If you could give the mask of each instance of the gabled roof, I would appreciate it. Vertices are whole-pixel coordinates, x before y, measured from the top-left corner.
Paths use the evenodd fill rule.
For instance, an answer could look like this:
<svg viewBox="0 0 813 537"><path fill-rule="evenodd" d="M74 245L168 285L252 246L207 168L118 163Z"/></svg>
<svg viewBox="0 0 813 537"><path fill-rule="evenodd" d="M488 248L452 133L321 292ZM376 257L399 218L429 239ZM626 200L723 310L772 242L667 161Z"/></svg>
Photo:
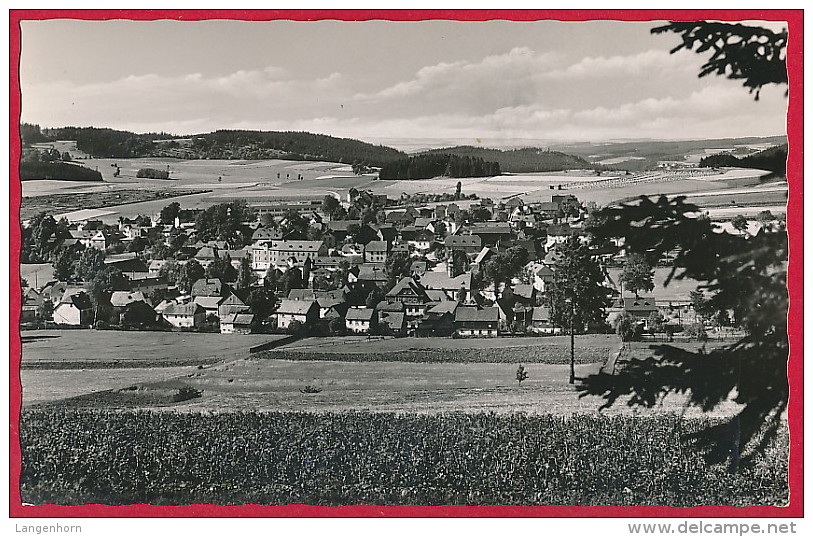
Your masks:
<svg viewBox="0 0 813 537"><path fill-rule="evenodd" d="M518 297L526 299L531 299L535 293L535 288L530 284L516 284L513 289L513 294Z"/></svg>
<svg viewBox="0 0 813 537"><path fill-rule="evenodd" d="M237 295L234 293L229 293L229 295L220 302L220 306L246 306L245 302Z"/></svg>
<svg viewBox="0 0 813 537"><path fill-rule="evenodd" d="M371 308L349 308L345 316L345 319L348 320L371 321L374 314L375 310Z"/></svg>
<svg viewBox="0 0 813 537"><path fill-rule="evenodd" d="M410 295L420 297L426 301L430 301L426 294L424 286L412 277L403 277L385 296L392 298L400 296L406 296Z"/></svg>
<svg viewBox="0 0 813 537"><path fill-rule="evenodd" d="M443 290L426 289L426 294L429 299L433 302L443 302L450 301Z"/></svg>
<svg viewBox="0 0 813 537"><path fill-rule="evenodd" d="M411 263L410 268L410 272L414 273L423 274L427 271L428 267L427 261L423 260L416 260Z"/></svg>
<svg viewBox="0 0 813 537"><path fill-rule="evenodd" d="M78 289L67 289L65 293L57 306L67 305L72 306L80 310L87 310L92 309L92 303L89 295L84 290Z"/></svg>
<svg viewBox="0 0 813 537"><path fill-rule="evenodd" d="M388 248L388 243L385 241L371 241L365 245L365 252L387 252Z"/></svg>
<svg viewBox="0 0 813 537"><path fill-rule="evenodd" d="M378 282L383 282L388 280L385 270L379 266L359 265L358 279L360 280Z"/></svg>
<svg viewBox="0 0 813 537"><path fill-rule="evenodd" d="M533 309L533 313L532 322L550 322L550 311L548 307L542 306L538 306Z"/></svg>
<svg viewBox="0 0 813 537"><path fill-rule="evenodd" d="M405 313L401 312L391 312L382 317L380 321L381 323L390 327L391 328L402 329L405 325L406 317Z"/></svg>
<svg viewBox="0 0 813 537"><path fill-rule="evenodd" d="M440 314L449 313L454 314L460 305L458 301L453 301L447 300L440 303L427 310L427 314Z"/></svg>
<svg viewBox="0 0 813 537"><path fill-rule="evenodd" d="M191 296L222 296L224 292L228 290L228 289L219 278L201 278L194 283L191 289Z"/></svg>
<svg viewBox="0 0 813 537"><path fill-rule="evenodd" d="M223 324L227 324L240 325L247 326L252 324L254 319L254 314L246 313L233 313L224 317L221 322Z"/></svg>
<svg viewBox="0 0 813 537"><path fill-rule="evenodd" d="M655 299L652 297L641 297L637 298L633 297L623 297L623 306L626 311L652 311L657 310Z"/></svg>
<svg viewBox="0 0 813 537"><path fill-rule="evenodd" d="M215 248L209 246L205 246L200 248L194 257L197 259L215 259L219 258L218 250Z"/></svg>
<svg viewBox="0 0 813 537"><path fill-rule="evenodd" d="M400 302L393 302L381 301L376 305L376 309L380 312L389 314L393 312L404 312L405 308L404 304Z"/></svg>
<svg viewBox="0 0 813 537"><path fill-rule="evenodd" d="M319 240L310 241L310 240L275 240L271 242L271 250L285 251L288 252L292 251L308 253L316 253L323 245L323 241Z"/></svg>
<svg viewBox="0 0 813 537"><path fill-rule="evenodd" d="M283 237L282 231L278 229L274 229L270 227L263 227L258 229L253 233L251 238L252 242L255 242L263 240L277 240Z"/></svg>
<svg viewBox="0 0 813 537"><path fill-rule="evenodd" d="M444 240L445 247L475 247L479 249L482 244L482 239L477 235L449 235Z"/></svg>
<svg viewBox="0 0 813 537"><path fill-rule="evenodd" d="M316 298L318 304L320 308L329 308L337 306L344 303L345 299L342 297L331 296L320 296Z"/></svg>
<svg viewBox="0 0 813 537"><path fill-rule="evenodd" d="M476 223L472 225L470 230L471 234L511 234L511 229L510 224L506 222L489 221L489 222Z"/></svg>
<svg viewBox="0 0 813 537"><path fill-rule="evenodd" d="M196 296L194 299L194 303L199 305L207 310L216 309L219 307L223 299L221 297L213 296Z"/></svg>
<svg viewBox="0 0 813 537"><path fill-rule="evenodd" d="M487 247L482 247L482 249L477 255L474 260L473 264L480 264L486 260L487 258L496 253L495 249Z"/></svg>
<svg viewBox="0 0 813 537"><path fill-rule="evenodd" d="M315 300L297 300L283 299L275 312L279 314L300 315L307 315L317 304Z"/></svg>
<svg viewBox="0 0 813 537"><path fill-rule="evenodd" d="M302 300L311 301L315 299L315 291L311 289L301 289L295 288L290 290L287 298L291 300Z"/></svg>
<svg viewBox="0 0 813 537"><path fill-rule="evenodd" d="M457 308L455 315L455 322L496 322L499 318L499 311L497 307L490 307L479 309L475 307L462 306Z"/></svg>
<svg viewBox="0 0 813 537"><path fill-rule="evenodd" d="M164 308L162 312L163 315L177 315L192 316L204 312L204 309L198 304L194 302L190 302L185 304L171 304Z"/></svg>
<svg viewBox="0 0 813 537"><path fill-rule="evenodd" d="M169 260L163 259L152 259L149 264L148 269L150 271L156 271L161 269L168 261Z"/></svg>
<svg viewBox="0 0 813 537"><path fill-rule="evenodd" d="M449 277L445 272L427 272L419 278L420 283L427 289L452 290L458 290L462 288L467 290L471 289L472 279L472 274L469 272L465 272L453 278Z"/></svg>
<svg viewBox="0 0 813 537"><path fill-rule="evenodd" d="M131 303L145 300L143 293L139 292L115 291L111 294L110 302L113 307L123 307Z"/></svg>
<svg viewBox="0 0 813 537"><path fill-rule="evenodd" d="M327 223L327 227L329 230L346 232L349 226L354 225L362 226L362 220L337 220L331 221Z"/></svg>

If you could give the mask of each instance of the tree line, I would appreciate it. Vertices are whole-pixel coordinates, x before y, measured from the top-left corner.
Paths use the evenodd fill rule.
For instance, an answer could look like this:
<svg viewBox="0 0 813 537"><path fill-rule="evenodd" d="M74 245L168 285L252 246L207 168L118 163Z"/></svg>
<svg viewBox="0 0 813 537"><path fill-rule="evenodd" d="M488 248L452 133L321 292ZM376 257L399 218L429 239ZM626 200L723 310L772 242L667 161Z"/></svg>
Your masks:
<svg viewBox="0 0 813 537"><path fill-rule="evenodd" d="M771 171L777 174L786 175L786 163L787 159L788 145L785 144L780 146L774 147L740 158L728 153L720 153L701 158L700 163L700 167L738 167L753 168Z"/></svg>
<svg viewBox="0 0 813 537"><path fill-rule="evenodd" d="M382 167L379 175L380 179L406 180L419 179L427 179L438 176L459 177L483 177L501 175L500 163L494 162L488 162L478 157L462 156L451 154L433 154L427 153L392 162Z"/></svg>
<svg viewBox="0 0 813 537"><path fill-rule="evenodd" d="M502 172L523 173L553 171L560 171L570 169L591 169L595 166L582 157L557 151L545 150L537 148L525 148L506 150L468 146L460 146L456 147L429 151L425 154L451 154L463 157L477 158L488 161L498 163Z"/></svg>

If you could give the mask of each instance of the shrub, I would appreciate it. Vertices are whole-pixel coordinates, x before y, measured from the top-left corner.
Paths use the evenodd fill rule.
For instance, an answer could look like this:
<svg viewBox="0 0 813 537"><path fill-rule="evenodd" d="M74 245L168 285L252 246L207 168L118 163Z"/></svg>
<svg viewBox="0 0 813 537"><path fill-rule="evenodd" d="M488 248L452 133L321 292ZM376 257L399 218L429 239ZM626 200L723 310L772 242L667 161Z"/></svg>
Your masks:
<svg viewBox="0 0 813 537"><path fill-rule="evenodd" d="M202 391L197 389L190 386L183 386L177 390L179 391L173 396L173 402L181 402L193 399L202 397Z"/></svg>
<svg viewBox="0 0 813 537"><path fill-rule="evenodd" d="M625 312L623 313L614 320L614 327L617 334L621 337L622 341L627 342L640 340L643 333L643 323L641 323L633 316Z"/></svg>
<svg viewBox="0 0 813 537"><path fill-rule="evenodd" d="M144 168L138 170L136 176L138 178L163 179L169 179L169 171L165 170L159 170L151 168Z"/></svg>

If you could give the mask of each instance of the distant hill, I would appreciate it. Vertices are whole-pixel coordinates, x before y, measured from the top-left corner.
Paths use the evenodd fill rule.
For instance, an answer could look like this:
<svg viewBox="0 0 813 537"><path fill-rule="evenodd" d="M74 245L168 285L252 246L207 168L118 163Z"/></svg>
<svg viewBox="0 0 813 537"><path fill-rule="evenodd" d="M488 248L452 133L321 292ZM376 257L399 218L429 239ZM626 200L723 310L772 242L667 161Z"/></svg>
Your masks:
<svg viewBox="0 0 813 537"><path fill-rule="evenodd" d="M740 158L728 153L723 153L711 155L700 160L700 166L705 167L739 167L760 169L770 171L782 175L786 175L786 165L788 149L788 145L784 144L779 146L769 148L765 150Z"/></svg>
<svg viewBox="0 0 813 537"><path fill-rule="evenodd" d="M190 136L175 136L165 133L154 133L142 134L105 128L87 127L65 127L53 129L40 129L39 125L22 124L21 129L23 145L59 140L75 140L77 149L98 158L125 158L161 156L189 159L240 159L259 160L275 158L298 160L321 160L351 164L356 163L379 167L389 162L404 158L405 154L395 149L356 140L302 132L223 130Z"/></svg>
<svg viewBox="0 0 813 537"><path fill-rule="evenodd" d="M480 159L484 161L497 163L502 172L519 173L546 172L574 169L591 169L595 166L584 158L562 152L531 148L504 150L467 146L452 147L432 150L420 154L424 155L448 154L463 157Z"/></svg>
<svg viewBox="0 0 813 537"><path fill-rule="evenodd" d="M641 140L618 142L596 143L587 142L557 145L551 147L551 149L586 158L602 169L638 171L654 168L658 161L682 161L688 154L717 149L728 149L735 150L741 146L756 145L765 145L778 146L787 143L787 136L774 136L770 137L749 137L722 139L690 140L669 141ZM624 158L629 159L615 164L598 165L599 161Z"/></svg>
<svg viewBox="0 0 813 537"><path fill-rule="evenodd" d="M302 132L253 131L219 130L212 133L192 137L191 150L205 158L287 158L297 160L322 160L350 164L357 163L378 167L406 156L403 152L385 146L375 145L356 140Z"/></svg>

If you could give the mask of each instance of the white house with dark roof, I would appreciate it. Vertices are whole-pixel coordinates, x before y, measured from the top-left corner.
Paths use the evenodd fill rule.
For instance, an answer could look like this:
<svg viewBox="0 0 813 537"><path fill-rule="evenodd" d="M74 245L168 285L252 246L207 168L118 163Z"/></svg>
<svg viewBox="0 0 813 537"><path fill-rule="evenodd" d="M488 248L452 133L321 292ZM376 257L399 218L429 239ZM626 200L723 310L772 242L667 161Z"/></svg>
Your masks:
<svg viewBox="0 0 813 537"><path fill-rule="evenodd" d="M449 300L456 300L464 303L469 297L472 286L472 275L469 271L452 278L445 272L435 272L429 271L422 275L419 280L422 286L428 290L432 290L443 291L447 296Z"/></svg>
<svg viewBox="0 0 813 537"><path fill-rule="evenodd" d="M206 315L204 308L194 302L190 302L185 304L170 304L165 307L161 313L162 316L168 323L177 328L193 328L198 327L204 324Z"/></svg>
<svg viewBox="0 0 813 537"><path fill-rule="evenodd" d="M477 235L449 235L444 240L444 246L448 251L457 250L462 250L468 254L476 254L482 250L482 239Z"/></svg>
<svg viewBox="0 0 813 537"><path fill-rule="evenodd" d="M497 337L499 329L499 307L488 307L480 309L474 307L462 306L457 308L455 312L454 327L457 334L462 337Z"/></svg>
<svg viewBox="0 0 813 537"><path fill-rule="evenodd" d="M293 321L297 321L307 326L318 320L319 316L319 307L316 300L297 300L283 299L274 314L277 321L277 327L281 329L287 329Z"/></svg>
<svg viewBox="0 0 813 537"><path fill-rule="evenodd" d="M386 263L389 244L385 241L371 241L364 246L364 261L367 263Z"/></svg>
<svg viewBox="0 0 813 537"><path fill-rule="evenodd" d="M54 323L63 325L78 326L90 325L93 320L93 307L89 296L82 288L67 288L54 310L53 315Z"/></svg>
<svg viewBox="0 0 813 537"><path fill-rule="evenodd" d="M254 315L249 313L233 313L220 320L220 330L222 334L250 334L254 320Z"/></svg>
<svg viewBox="0 0 813 537"><path fill-rule="evenodd" d="M347 310L345 317L346 328L352 332L362 334L369 334L376 319L375 310L372 308L362 307L364 308L351 308Z"/></svg>

